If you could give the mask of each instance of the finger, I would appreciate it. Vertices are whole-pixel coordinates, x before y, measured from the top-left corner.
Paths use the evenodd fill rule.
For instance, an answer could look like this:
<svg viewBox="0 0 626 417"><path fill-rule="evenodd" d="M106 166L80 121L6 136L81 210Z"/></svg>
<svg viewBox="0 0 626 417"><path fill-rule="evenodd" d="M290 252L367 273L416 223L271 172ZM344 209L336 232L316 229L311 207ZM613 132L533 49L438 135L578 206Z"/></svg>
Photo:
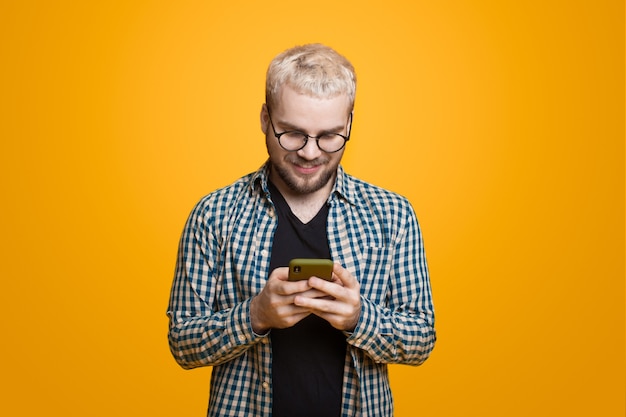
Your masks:
<svg viewBox="0 0 626 417"><path fill-rule="evenodd" d="M286 281L280 282L278 286L279 288L277 292L281 295L288 296L294 295L305 292L311 289L308 280L302 280L300 281Z"/></svg>
<svg viewBox="0 0 626 417"><path fill-rule="evenodd" d="M310 298L320 298L326 297L330 296L326 293L317 289L315 289L311 288L311 289L295 295L294 297L299 296Z"/></svg>
<svg viewBox="0 0 626 417"><path fill-rule="evenodd" d="M339 317L346 317L352 315L353 311L348 304L325 298L309 298L298 296L294 300L294 304L298 307L304 308L313 313L321 317L328 317L332 316Z"/></svg>
<svg viewBox="0 0 626 417"><path fill-rule="evenodd" d="M322 298L316 298L306 297L302 295L297 295L299 296L294 297L294 305L301 308L314 312L336 313L336 306L334 305L335 301Z"/></svg>
<svg viewBox="0 0 626 417"><path fill-rule="evenodd" d="M322 318L328 322L334 327L340 330L347 330L352 331L355 327L360 315L360 305L351 305L350 303L331 300L324 298L308 299L304 297L297 296L294 300L296 305L306 308L312 313Z"/></svg>
<svg viewBox="0 0 626 417"><path fill-rule="evenodd" d="M289 314L281 316L276 322L273 327L276 328L287 328L293 326L312 313L307 309L301 308L296 309L295 309Z"/></svg>
<svg viewBox="0 0 626 417"><path fill-rule="evenodd" d="M289 268L285 267L281 267L273 270L266 285L270 287L273 293L284 296L296 294L310 289L308 282L306 280L298 281L288 281L288 274Z"/></svg>
<svg viewBox="0 0 626 417"><path fill-rule="evenodd" d="M333 272L334 274L342 284L344 286L350 288L354 288L359 286L358 282L355 276L346 269L339 263L335 262L333 266Z"/></svg>
<svg viewBox="0 0 626 417"><path fill-rule="evenodd" d="M331 282L324 279L319 278L315 277L311 277L308 281L311 288L333 297L336 298L341 296L345 290L343 284L339 282Z"/></svg>
<svg viewBox="0 0 626 417"><path fill-rule="evenodd" d="M343 286L344 285L343 283L338 277L335 273L333 273L330 282L335 283L335 284Z"/></svg>
<svg viewBox="0 0 626 417"><path fill-rule="evenodd" d="M287 267L278 267L273 270L270 275L269 279L277 279L283 281L287 281L288 279L288 274L289 268Z"/></svg>

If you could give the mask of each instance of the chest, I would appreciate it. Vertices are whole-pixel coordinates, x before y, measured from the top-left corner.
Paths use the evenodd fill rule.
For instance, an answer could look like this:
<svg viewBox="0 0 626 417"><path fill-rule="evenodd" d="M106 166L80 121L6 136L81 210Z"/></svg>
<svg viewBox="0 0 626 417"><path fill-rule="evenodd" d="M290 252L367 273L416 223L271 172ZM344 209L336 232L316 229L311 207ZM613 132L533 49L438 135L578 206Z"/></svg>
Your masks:
<svg viewBox="0 0 626 417"><path fill-rule="evenodd" d="M237 215L224 220L220 241L218 274L216 284L219 288L216 309L220 310L236 304L259 293L263 288L271 271L272 248L278 224L278 216L275 208L270 203L241 209ZM361 293L370 299L383 302L388 296L389 269L393 262L393 231L388 222L366 210L348 204L336 203L330 205L327 217L326 232L331 259L339 262L346 268L352 272L361 284Z"/></svg>
<svg viewBox="0 0 626 417"><path fill-rule="evenodd" d="M322 208L326 203L326 198L321 199L306 201L288 201L287 203L290 210L301 222L305 224L308 223L315 218Z"/></svg>

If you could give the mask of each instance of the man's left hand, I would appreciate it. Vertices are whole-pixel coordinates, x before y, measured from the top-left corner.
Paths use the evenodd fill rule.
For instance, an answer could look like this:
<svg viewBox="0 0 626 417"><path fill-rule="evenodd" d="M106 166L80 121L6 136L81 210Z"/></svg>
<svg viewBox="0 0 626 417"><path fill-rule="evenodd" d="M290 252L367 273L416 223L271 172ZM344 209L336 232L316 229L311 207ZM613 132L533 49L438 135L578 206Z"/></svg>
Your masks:
<svg viewBox="0 0 626 417"><path fill-rule="evenodd" d="M325 293L329 297L319 298L310 298L303 295L296 296L294 300L295 305L309 309L314 314L328 321L334 328L344 331L353 331L359 319L361 308L360 287L359 283L353 275L339 264L335 263L333 269L333 281L328 281L315 277L309 278L309 286Z"/></svg>

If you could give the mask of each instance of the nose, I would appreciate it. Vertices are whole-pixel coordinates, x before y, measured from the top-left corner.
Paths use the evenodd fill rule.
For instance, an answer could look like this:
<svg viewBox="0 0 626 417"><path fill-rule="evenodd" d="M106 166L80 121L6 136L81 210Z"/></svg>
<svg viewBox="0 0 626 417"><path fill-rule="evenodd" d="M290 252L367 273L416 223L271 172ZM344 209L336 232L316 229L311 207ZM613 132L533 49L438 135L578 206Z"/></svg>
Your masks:
<svg viewBox="0 0 626 417"><path fill-rule="evenodd" d="M317 143L317 140L314 138L309 138L306 143L304 147L297 151L297 154L302 158L308 160L313 160L319 157L322 152Z"/></svg>

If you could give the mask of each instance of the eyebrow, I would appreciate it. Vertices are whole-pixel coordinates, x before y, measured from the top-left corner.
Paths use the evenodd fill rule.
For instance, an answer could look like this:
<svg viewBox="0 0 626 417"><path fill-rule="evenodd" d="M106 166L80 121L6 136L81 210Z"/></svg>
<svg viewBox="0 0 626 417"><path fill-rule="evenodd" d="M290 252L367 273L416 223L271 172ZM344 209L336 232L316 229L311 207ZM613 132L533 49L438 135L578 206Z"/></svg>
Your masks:
<svg viewBox="0 0 626 417"><path fill-rule="evenodd" d="M299 127L288 122L283 121L279 120L275 123L286 130L283 131L295 131L305 133L309 133L303 129ZM326 133L336 133L345 129L345 124L337 127L321 130L318 135Z"/></svg>

